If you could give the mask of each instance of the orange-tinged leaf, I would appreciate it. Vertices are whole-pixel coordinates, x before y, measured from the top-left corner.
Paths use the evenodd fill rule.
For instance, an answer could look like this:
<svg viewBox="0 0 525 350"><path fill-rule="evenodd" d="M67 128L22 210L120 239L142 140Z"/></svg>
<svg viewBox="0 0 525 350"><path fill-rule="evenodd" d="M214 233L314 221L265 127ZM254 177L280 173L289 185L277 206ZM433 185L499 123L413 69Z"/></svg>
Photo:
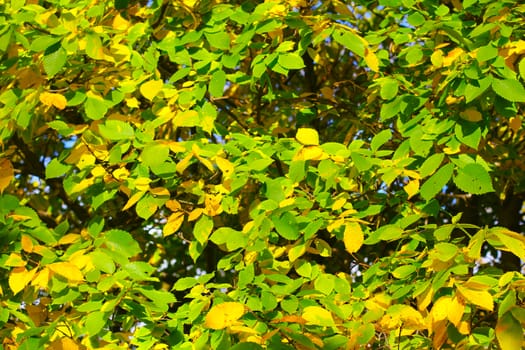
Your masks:
<svg viewBox="0 0 525 350"><path fill-rule="evenodd" d="M495 330L497 339L501 350L509 350L522 349L524 333L520 322L514 318L510 312L506 312L498 321Z"/></svg>
<svg viewBox="0 0 525 350"><path fill-rule="evenodd" d="M521 129L522 121L520 116L514 116L516 117L511 117L509 121L509 124L511 128L515 133L519 131Z"/></svg>
<svg viewBox="0 0 525 350"><path fill-rule="evenodd" d="M11 272L9 276L8 283L10 287L14 294L16 294L25 288L31 281L36 272L37 268L28 271L25 267L15 267Z"/></svg>
<svg viewBox="0 0 525 350"><path fill-rule="evenodd" d="M176 200L168 200L165 204L165 206L173 212L176 212L182 210L182 207L180 203Z"/></svg>
<svg viewBox="0 0 525 350"><path fill-rule="evenodd" d="M74 350L81 349L80 345L74 340L68 337L64 337L64 338L57 339L52 342L46 349L47 350Z"/></svg>
<svg viewBox="0 0 525 350"><path fill-rule="evenodd" d="M161 80L150 80L140 86L140 91L142 95L150 101L161 91L164 84Z"/></svg>
<svg viewBox="0 0 525 350"><path fill-rule="evenodd" d="M364 59L367 65L372 71L377 72L379 71L379 60L376 54L370 50L368 49L366 49L365 55Z"/></svg>
<svg viewBox="0 0 525 350"><path fill-rule="evenodd" d="M364 240L364 235L361 226L357 223L351 222L346 224L344 232L344 241L345 249L350 253L355 253L360 249L363 244Z"/></svg>
<svg viewBox="0 0 525 350"><path fill-rule="evenodd" d="M464 53L463 49L462 49L458 47L456 48L455 48L448 53L446 57L443 58L442 62L444 67L448 67L449 66L460 56Z"/></svg>
<svg viewBox="0 0 525 350"><path fill-rule="evenodd" d="M193 210L192 210L188 216L188 220L189 222L197 220L202 214L204 210L201 208L197 208Z"/></svg>
<svg viewBox="0 0 525 350"><path fill-rule="evenodd" d="M306 321L306 324L311 325L326 326L330 327L331 326L336 326L332 316L331 312L319 306L309 306L304 308L302 316Z"/></svg>
<svg viewBox="0 0 525 350"><path fill-rule="evenodd" d="M78 267L71 263L67 262L58 262L56 263L52 263L47 266L52 272L66 278L70 282L77 282L81 281L85 278L82 273Z"/></svg>
<svg viewBox="0 0 525 350"><path fill-rule="evenodd" d="M33 243L32 239L27 235L23 234L21 237L21 245L23 250L28 253L32 253L34 244Z"/></svg>
<svg viewBox="0 0 525 350"><path fill-rule="evenodd" d="M67 99L62 95L58 93L54 93L44 92L40 94L39 99L42 104L49 106L53 106L57 108L57 109L64 110L67 105Z"/></svg>
<svg viewBox="0 0 525 350"><path fill-rule="evenodd" d="M12 164L8 159L4 158L3 158L1 159L0 160L0 193L4 193L2 192L7 188L14 177L14 169Z"/></svg>
<svg viewBox="0 0 525 350"><path fill-rule="evenodd" d="M440 349L447 339L448 337L447 326L447 322L446 320L442 320L432 324L432 330L434 334L432 341L433 343L433 347L436 349Z"/></svg>
<svg viewBox="0 0 525 350"><path fill-rule="evenodd" d="M282 323L286 322L291 323L305 324L306 322L306 320L300 316L296 315L286 315L281 318L272 320L271 323Z"/></svg>
<svg viewBox="0 0 525 350"><path fill-rule="evenodd" d="M317 130L310 128L299 128L296 135L296 138L301 144L309 146L315 146L319 145L319 136Z"/></svg>
<svg viewBox="0 0 525 350"><path fill-rule="evenodd" d="M184 213L179 211L178 212L172 213L169 217L166 224L164 225L163 230L163 236L165 237L174 234L181 226L184 221Z"/></svg>
<svg viewBox="0 0 525 350"><path fill-rule="evenodd" d="M213 329L218 330L226 328L231 326L235 324L237 320L243 316L245 312L245 308L243 304L236 302L226 302L221 304L215 305L211 308L206 316L205 321L205 327Z"/></svg>
<svg viewBox="0 0 525 350"><path fill-rule="evenodd" d="M474 108L470 108L460 113L460 117L468 121L475 122L481 121L482 119L482 114Z"/></svg>
<svg viewBox="0 0 525 350"><path fill-rule="evenodd" d="M163 187L156 187L150 189L150 193L155 197L164 196L170 196L170 194L169 190Z"/></svg>
<svg viewBox="0 0 525 350"><path fill-rule="evenodd" d="M463 298L468 302L490 311L493 311L494 306L493 297L488 291L484 290L476 290L464 287L460 285L457 285L457 289Z"/></svg>

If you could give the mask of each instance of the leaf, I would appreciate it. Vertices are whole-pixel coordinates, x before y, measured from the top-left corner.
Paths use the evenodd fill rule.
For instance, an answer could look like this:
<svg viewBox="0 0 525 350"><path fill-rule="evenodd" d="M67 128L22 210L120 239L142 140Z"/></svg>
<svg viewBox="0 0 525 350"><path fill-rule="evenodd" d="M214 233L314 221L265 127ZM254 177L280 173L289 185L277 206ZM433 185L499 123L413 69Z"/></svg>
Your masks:
<svg viewBox="0 0 525 350"><path fill-rule="evenodd" d="M167 161L169 157L170 149L168 144L154 142L146 145L143 150L141 154L141 159L144 165L151 167L155 167L160 165Z"/></svg>
<svg viewBox="0 0 525 350"><path fill-rule="evenodd" d="M191 288L197 284L198 284L198 281L193 277L182 277L177 280L172 289L173 290L181 291L184 290Z"/></svg>
<svg viewBox="0 0 525 350"><path fill-rule="evenodd" d="M87 117L93 120L98 120L104 117L108 110L108 108L102 98L94 93L88 92L86 95L86 100L84 104L84 107Z"/></svg>
<svg viewBox="0 0 525 350"><path fill-rule="evenodd" d="M280 54L278 57L278 62L283 68L288 69L300 69L305 67L302 57L295 53L283 53L285 54Z"/></svg>
<svg viewBox="0 0 525 350"><path fill-rule="evenodd" d="M452 175L454 166L452 163L449 163L440 168L436 173L426 180L420 189L420 193L423 198L428 201L433 198L436 194L440 192L450 179Z"/></svg>
<svg viewBox="0 0 525 350"><path fill-rule="evenodd" d="M226 328L231 326L237 323L236 321L244 315L245 311L245 307L243 304L236 302L225 302L214 306L210 309L205 318L205 327L213 329L218 330Z"/></svg>
<svg viewBox="0 0 525 350"><path fill-rule="evenodd" d="M522 125L522 121L520 116L514 116L516 117L511 117L509 121L509 125L514 133L516 133L520 130Z"/></svg>
<svg viewBox="0 0 525 350"><path fill-rule="evenodd" d="M14 177L14 169L12 164L9 159L4 158L0 158L0 194L9 186L11 182Z"/></svg>
<svg viewBox="0 0 525 350"><path fill-rule="evenodd" d="M346 224L344 232L344 241L345 249L351 254L356 252L360 249L363 244L364 240L364 235L360 224L353 222L351 222Z"/></svg>
<svg viewBox="0 0 525 350"><path fill-rule="evenodd" d="M122 140L128 140L133 138L135 133L133 127L129 123L119 120L113 119L109 119L111 120L106 120L104 124L99 124L99 128L100 134L104 137L109 140L115 141Z"/></svg>
<svg viewBox="0 0 525 350"><path fill-rule="evenodd" d="M307 128L299 128L297 131L296 138L301 144L306 145L310 145L315 146L319 145L319 137L318 133L315 129Z"/></svg>
<svg viewBox="0 0 525 350"><path fill-rule="evenodd" d="M502 350L513 350L522 348L524 335L523 334L523 329L520 322L514 318L510 312L508 312L498 319L497 324L495 328L496 337L498 341L499 345Z"/></svg>
<svg viewBox="0 0 525 350"><path fill-rule="evenodd" d="M184 221L184 213L182 212L177 212L173 213L169 216L167 221L163 228L163 236L165 237L174 234L181 226Z"/></svg>
<svg viewBox="0 0 525 350"><path fill-rule="evenodd" d="M40 102L47 106L53 106L60 110L64 110L67 105L67 100L62 94L56 93L42 92L39 96L39 98Z"/></svg>
<svg viewBox="0 0 525 350"><path fill-rule="evenodd" d="M296 219L294 215L290 212L286 212L280 216L272 215L272 221L278 234L284 238L288 240L294 240L299 238L300 234Z"/></svg>
<svg viewBox="0 0 525 350"><path fill-rule="evenodd" d="M104 234L105 244L109 251L117 253L127 258L133 257L134 256L141 252L140 246L139 245L128 232L122 230L114 229L108 231Z"/></svg>
<svg viewBox="0 0 525 350"><path fill-rule="evenodd" d="M241 232L228 227L221 227L214 232L210 237L210 240L214 243L218 245L225 245L226 251L232 251L242 247L245 247L247 242L247 237Z"/></svg>
<svg viewBox="0 0 525 350"><path fill-rule="evenodd" d="M150 80L140 86L140 91L143 96L149 100L152 101L155 96L162 90L164 84L162 80Z"/></svg>
<svg viewBox="0 0 525 350"><path fill-rule="evenodd" d="M492 80L492 88L496 94L509 101L514 102L525 102L525 89L521 83L517 80L513 79L502 79L504 80L497 79Z"/></svg>
<svg viewBox="0 0 525 350"><path fill-rule="evenodd" d="M397 80L390 78L389 78L381 84L380 93L381 98L386 99L384 100L389 100L393 99L397 95L399 88L399 84Z"/></svg>
<svg viewBox="0 0 525 350"><path fill-rule="evenodd" d="M365 51L365 55L364 58L365 62L370 69L374 72L379 72L379 60L376 54L372 51L367 48Z"/></svg>
<svg viewBox="0 0 525 350"><path fill-rule="evenodd" d="M464 166L458 170L458 174L454 178L454 182L458 187L460 189L468 193L475 194L482 194L495 191L492 185L492 180L486 169L480 164L471 163Z"/></svg>
<svg viewBox="0 0 525 350"><path fill-rule="evenodd" d="M457 289L463 298L468 302L489 311L493 311L494 307L494 303L492 295L486 290L477 290L464 287L460 285L456 285Z"/></svg>
<svg viewBox="0 0 525 350"><path fill-rule="evenodd" d="M403 188L408 195L408 199L409 199L418 193L419 189L420 183L418 179L414 179L410 181L403 187Z"/></svg>
<svg viewBox="0 0 525 350"><path fill-rule="evenodd" d="M460 113L460 117L468 121L473 122L477 122L482 120L483 119L482 115L479 111L474 108L470 108Z"/></svg>
<svg viewBox="0 0 525 350"><path fill-rule="evenodd" d="M74 340L68 337L64 337L62 338L56 339L52 342L49 345L46 349L47 350L66 350L64 349L73 350L81 349L80 345Z"/></svg>
<svg viewBox="0 0 525 350"><path fill-rule="evenodd" d="M302 318L306 320L306 325L314 325L326 327L334 327L335 325L331 312L319 306L308 306L303 309Z"/></svg>
<svg viewBox="0 0 525 350"><path fill-rule="evenodd" d="M212 74L208 88L209 93L213 97L219 97L223 96L225 84L226 84L226 73L222 70L217 70Z"/></svg>
<svg viewBox="0 0 525 350"><path fill-rule="evenodd" d="M59 262L46 265L50 270L59 275L66 278L70 282L74 282L72 283L83 281L84 277L82 273L78 267L71 263L67 262Z"/></svg>
<svg viewBox="0 0 525 350"><path fill-rule="evenodd" d="M28 271L25 267L16 267L9 273L8 283L11 290L16 294L24 289L32 280L36 272L37 268Z"/></svg>
<svg viewBox="0 0 525 350"><path fill-rule="evenodd" d="M57 74L64 66L67 61L67 53L65 49L61 47L59 43L58 43L46 49L46 50L44 55L42 59L42 64L46 73L48 76L48 78L51 78Z"/></svg>
<svg viewBox="0 0 525 350"><path fill-rule="evenodd" d="M389 140L392 138L392 132L388 129L387 129L380 132L374 136L372 140L370 145L372 152L375 152Z"/></svg>

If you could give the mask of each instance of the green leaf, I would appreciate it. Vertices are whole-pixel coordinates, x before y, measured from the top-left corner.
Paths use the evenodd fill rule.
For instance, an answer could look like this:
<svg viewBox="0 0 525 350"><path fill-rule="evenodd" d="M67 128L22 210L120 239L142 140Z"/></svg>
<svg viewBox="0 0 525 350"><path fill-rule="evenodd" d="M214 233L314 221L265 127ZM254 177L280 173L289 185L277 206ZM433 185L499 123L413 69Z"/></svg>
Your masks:
<svg viewBox="0 0 525 350"><path fill-rule="evenodd" d="M365 57L365 47L364 43L361 38L352 31L348 30L335 30L333 36L335 41L349 49L355 54L361 57Z"/></svg>
<svg viewBox="0 0 525 350"><path fill-rule="evenodd" d="M143 164L149 167L158 167L162 164L168 160L170 151L168 144L158 142L154 142L146 145L143 150L141 154L141 159Z"/></svg>
<svg viewBox="0 0 525 350"><path fill-rule="evenodd" d="M286 53L278 56L278 63L283 67L287 69L300 69L304 67L305 66L302 57L295 53Z"/></svg>
<svg viewBox="0 0 525 350"><path fill-rule="evenodd" d="M226 73L222 70L217 70L212 74L208 88L209 93L213 97L219 97L223 96L225 84L226 84Z"/></svg>
<svg viewBox="0 0 525 350"><path fill-rule="evenodd" d="M107 321L109 314L108 316L105 312L99 311L94 311L87 315L85 322L86 330L89 335L94 336L99 335L101 331L104 327L106 324L106 319Z"/></svg>
<svg viewBox="0 0 525 350"><path fill-rule="evenodd" d="M247 242L247 238L244 233L240 232L228 227L221 227L214 232L210 237L210 240L216 244L225 247L227 251L232 251L246 246Z"/></svg>
<svg viewBox="0 0 525 350"><path fill-rule="evenodd" d="M99 250L94 250L90 255L94 266L101 271L106 273L113 274L115 271L115 264L111 257Z"/></svg>
<svg viewBox="0 0 525 350"><path fill-rule="evenodd" d="M423 163L419 169L420 176L423 178L432 175L441 164L444 158L445 154L443 153L435 153L426 159Z"/></svg>
<svg viewBox="0 0 525 350"><path fill-rule="evenodd" d="M230 47L230 37L228 33L224 31L220 31L222 32L210 33L206 33L204 34L210 45L216 48L223 50L228 50Z"/></svg>
<svg viewBox="0 0 525 350"><path fill-rule="evenodd" d="M500 347L503 350L510 350L521 349L522 347L524 335L523 334L523 329L520 322L513 317L511 313L507 312L502 317L498 319L495 329L496 336Z"/></svg>
<svg viewBox="0 0 525 350"><path fill-rule="evenodd" d="M195 225L193 232L194 237L202 244L205 244L208 240L210 234L211 234L213 227L213 220L209 216L203 215L198 219L198 220Z"/></svg>
<svg viewBox="0 0 525 350"><path fill-rule="evenodd" d="M157 211L158 207L157 201L151 195L147 194L141 199L139 201L136 206L136 211L138 216L146 220L150 218Z"/></svg>
<svg viewBox="0 0 525 350"><path fill-rule="evenodd" d="M300 235L299 228L294 215L290 212L286 212L281 216L279 217L275 215L272 215L272 221L278 234L284 238L289 240L293 240L298 239Z"/></svg>
<svg viewBox="0 0 525 350"><path fill-rule="evenodd" d="M230 350L263 350L263 347L260 345L256 343L250 342L240 342L242 343L238 343L230 348Z"/></svg>
<svg viewBox="0 0 525 350"><path fill-rule="evenodd" d="M407 20L409 24L415 27L422 25L426 20L424 16L420 13L418 12L414 12L408 16Z"/></svg>
<svg viewBox="0 0 525 350"><path fill-rule="evenodd" d="M65 165L61 163L58 159L54 158L47 165L45 171L45 175L46 179L54 178L63 176L66 172L68 172L71 167L70 165Z"/></svg>
<svg viewBox="0 0 525 350"><path fill-rule="evenodd" d="M371 149L374 153L375 152L389 140L391 139L392 135L392 134L389 128L380 132L376 135L373 138L371 142Z"/></svg>
<svg viewBox="0 0 525 350"><path fill-rule="evenodd" d="M59 43L58 43L47 49L42 59L43 66L45 71L49 78L53 77L56 74L60 71L65 64L67 60L67 53L65 49L61 47Z"/></svg>
<svg viewBox="0 0 525 350"><path fill-rule="evenodd" d="M518 81L514 79L502 79L504 80L497 79L492 80L492 87L495 93L507 100L513 102L525 102L525 89L522 84Z"/></svg>
<svg viewBox="0 0 525 350"><path fill-rule="evenodd" d="M390 78L389 78L381 84L380 93L381 98L386 99L384 100L389 100L393 99L397 95L399 87L399 84L397 80Z"/></svg>
<svg viewBox="0 0 525 350"><path fill-rule="evenodd" d="M392 274L395 278L400 279L405 279L417 270L416 266L412 265L405 265L397 268L392 272Z"/></svg>
<svg viewBox="0 0 525 350"><path fill-rule="evenodd" d="M451 163L445 165L441 168L433 175L427 179L420 189L420 194L422 198L428 201L434 197L438 193L439 193L448 182L452 176L454 165Z"/></svg>
<svg viewBox="0 0 525 350"><path fill-rule="evenodd" d="M180 291L185 290L191 288L197 284L198 284L198 281L193 277L182 277L184 278L179 278L174 285L172 289L175 290Z"/></svg>
<svg viewBox="0 0 525 350"><path fill-rule="evenodd" d="M104 242L107 249L111 252L115 253L120 256L127 258L131 258L141 252L140 246L139 245L128 232L122 230L114 229L106 232L103 236Z"/></svg>
<svg viewBox="0 0 525 350"><path fill-rule="evenodd" d="M471 163L464 166L458 170L458 174L454 178L454 183L463 191L473 194L482 194L495 191L492 185L492 180L488 172L481 164Z"/></svg>
<svg viewBox="0 0 525 350"><path fill-rule="evenodd" d="M95 98L88 95L84 104L84 107L87 117L93 120L98 120L104 117L108 110L108 108L105 104L103 100L99 98Z"/></svg>
<svg viewBox="0 0 525 350"><path fill-rule="evenodd" d="M132 139L134 136L134 130L132 126L128 123L120 120L113 119L109 120L106 120L104 124L99 124L99 130L101 135L109 140L115 140Z"/></svg>

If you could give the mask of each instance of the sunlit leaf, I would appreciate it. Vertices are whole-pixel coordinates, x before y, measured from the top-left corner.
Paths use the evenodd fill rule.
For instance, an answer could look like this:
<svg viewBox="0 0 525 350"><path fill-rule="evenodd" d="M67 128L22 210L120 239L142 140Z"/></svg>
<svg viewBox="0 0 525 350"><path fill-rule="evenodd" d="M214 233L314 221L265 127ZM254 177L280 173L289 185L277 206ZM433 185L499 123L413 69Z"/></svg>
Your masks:
<svg viewBox="0 0 525 350"><path fill-rule="evenodd" d="M12 164L9 160L5 158L1 158L0 161L0 194L8 187L14 177L14 169Z"/></svg>
<svg viewBox="0 0 525 350"><path fill-rule="evenodd" d="M66 107L67 103L67 99L61 94L59 93L55 93L43 92L39 95L39 99L44 105L56 107L57 109L62 110Z"/></svg>
<svg viewBox="0 0 525 350"><path fill-rule="evenodd" d="M306 320L306 324L311 325L323 326L328 327L335 326L335 323L331 313L327 310L319 306L308 306L303 309L302 318Z"/></svg>
<svg viewBox="0 0 525 350"><path fill-rule="evenodd" d="M243 304L235 302L227 302L219 304L213 306L206 315L205 322L205 326L209 328L218 330L226 328L236 324L238 319L239 319L244 315L245 311L245 307Z"/></svg>
<svg viewBox="0 0 525 350"><path fill-rule="evenodd" d="M296 138L301 144L306 145L319 145L319 137L318 133L315 129L307 128L299 128L296 134Z"/></svg>
<svg viewBox="0 0 525 350"><path fill-rule="evenodd" d="M346 250L350 253L354 253L358 251L361 247L364 241L364 235L360 225L354 222L350 222L345 225L344 236L344 242Z"/></svg>

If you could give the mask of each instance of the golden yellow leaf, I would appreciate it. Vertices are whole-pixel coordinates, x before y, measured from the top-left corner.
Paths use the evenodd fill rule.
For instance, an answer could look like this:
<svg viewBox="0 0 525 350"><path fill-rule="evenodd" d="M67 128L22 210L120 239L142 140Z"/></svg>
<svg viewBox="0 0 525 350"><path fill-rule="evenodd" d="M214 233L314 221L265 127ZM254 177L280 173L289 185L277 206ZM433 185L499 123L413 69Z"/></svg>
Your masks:
<svg viewBox="0 0 525 350"><path fill-rule="evenodd" d="M129 170L125 169L127 168L122 167L113 171L112 174L114 178L120 181L126 180L129 176L130 175Z"/></svg>
<svg viewBox="0 0 525 350"><path fill-rule="evenodd" d="M456 296L452 298L452 301L450 309L448 313L448 320L458 328L459 326L464 313L465 308L465 304L463 300L459 297L456 294Z"/></svg>
<svg viewBox="0 0 525 350"><path fill-rule="evenodd" d="M221 304L215 305L211 308L206 316L205 321L205 327L213 329L218 330L226 328L231 326L235 324L237 320L243 316L245 312L245 308L243 304L236 302L226 302Z"/></svg>
<svg viewBox="0 0 525 350"><path fill-rule="evenodd" d="M449 311L452 305L452 298L449 296L442 296L435 302L432 308L431 312L433 320L434 321L439 321L444 320L448 318Z"/></svg>
<svg viewBox="0 0 525 350"><path fill-rule="evenodd" d="M119 14L115 15L112 23L113 29L124 31L130 27L130 22L125 19Z"/></svg>
<svg viewBox="0 0 525 350"><path fill-rule="evenodd" d="M70 282L77 282L81 281L85 278L82 273L78 267L71 263L67 262L59 262L53 263L46 266L54 273L66 278Z"/></svg>
<svg viewBox="0 0 525 350"><path fill-rule="evenodd" d="M409 199L415 195L419 190L419 186L420 184L418 179L413 179L406 185L404 187L405 192L408 194L408 199Z"/></svg>
<svg viewBox="0 0 525 350"><path fill-rule="evenodd" d="M457 289L463 298L468 302L490 311L493 311L494 306L493 299L492 295L486 290L476 290L464 287L460 285L457 285Z"/></svg>
<svg viewBox="0 0 525 350"><path fill-rule="evenodd" d="M220 194L211 194L207 193L205 196L205 206L204 211L206 215L211 216L215 216L220 214L224 211L223 210L221 203L222 199L222 195Z"/></svg>
<svg viewBox="0 0 525 350"><path fill-rule="evenodd" d="M332 316L331 312L319 306L309 306L304 308L302 318L306 320L306 324L311 325L325 326L329 327L332 326L336 326Z"/></svg>
<svg viewBox="0 0 525 350"><path fill-rule="evenodd" d="M180 161L177 163L176 167L176 171L180 174L182 174L186 168L190 165L190 162L193 157L193 154L190 153Z"/></svg>
<svg viewBox="0 0 525 350"><path fill-rule="evenodd" d="M347 199L343 197L341 197L334 202L332 206L332 210L338 210L342 208L346 203L347 201Z"/></svg>
<svg viewBox="0 0 525 350"><path fill-rule="evenodd" d="M50 273L49 268L45 267L39 271L32 280L31 283L32 286L35 286L42 289L47 289L50 277Z"/></svg>
<svg viewBox="0 0 525 350"><path fill-rule="evenodd" d="M170 196L170 194L169 190L163 187L156 187L150 189L150 193L155 197L164 196Z"/></svg>
<svg viewBox="0 0 525 350"><path fill-rule="evenodd" d="M25 267L15 267L11 272L9 276L8 283L10 287L14 294L16 294L25 288L32 279L36 272L37 268L28 271Z"/></svg>
<svg viewBox="0 0 525 350"><path fill-rule="evenodd" d="M173 212L176 212L182 210L182 207L180 203L176 200L168 200L165 204L165 206Z"/></svg>
<svg viewBox="0 0 525 350"><path fill-rule="evenodd" d="M225 177L226 177L230 176L233 172L234 171L234 167L232 163L228 160L224 158L220 157L215 157L215 161L217 165Z"/></svg>
<svg viewBox="0 0 525 350"><path fill-rule="evenodd" d="M318 133L315 129L309 128L299 128L296 134L296 138L301 144L306 145L311 145L315 146L319 145L319 137Z"/></svg>
<svg viewBox="0 0 525 350"><path fill-rule="evenodd" d="M49 106L53 106L57 108L57 109L64 110L67 105L67 99L62 95L58 93L54 93L44 92L40 94L39 99L42 104Z"/></svg>
<svg viewBox="0 0 525 350"><path fill-rule="evenodd" d="M137 190L145 192L149 190L149 184L150 184L152 180L150 178L144 177L138 177L134 182L135 187Z"/></svg>
<svg viewBox="0 0 525 350"><path fill-rule="evenodd" d="M133 97L125 99L126 105L131 108L139 108L139 102L137 98Z"/></svg>
<svg viewBox="0 0 525 350"><path fill-rule="evenodd" d="M168 236L174 234L181 226L184 221L184 213L180 211L171 214L163 228L163 236Z"/></svg>
<svg viewBox="0 0 525 350"><path fill-rule="evenodd" d="M189 222L197 220L202 214L203 213L203 209L201 208L197 208L193 210L192 210L188 216L188 220Z"/></svg>
<svg viewBox="0 0 525 350"><path fill-rule="evenodd" d="M520 116L514 116L516 117L511 117L509 121L509 124L512 130L516 133L521 129L522 121Z"/></svg>
<svg viewBox="0 0 525 350"><path fill-rule="evenodd" d="M125 205L122 209L122 211L124 211L130 208L134 205L144 196L146 192L142 192L142 191L134 194L129 198Z"/></svg>
<svg viewBox="0 0 525 350"><path fill-rule="evenodd" d="M321 160L329 158L327 154L325 153L321 147L317 146L303 146L305 147L301 147L297 154L294 156L293 160Z"/></svg>
<svg viewBox="0 0 525 350"><path fill-rule="evenodd" d="M447 322L446 320L442 320L432 324L431 330L434 334L432 341L433 341L433 347L436 349L440 349L447 339L448 337L447 326Z"/></svg>
<svg viewBox="0 0 525 350"><path fill-rule="evenodd" d="M68 245L76 242L80 240L81 237L80 234L70 233L71 234L67 234L60 238L57 244L60 245Z"/></svg>
<svg viewBox="0 0 525 350"><path fill-rule="evenodd" d="M456 48L455 48L448 53L447 56L443 58L443 66L446 67L450 66L456 59L464 53L463 49L462 49L458 47Z"/></svg>
<svg viewBox="0 0 525 350"><path fill-rule="evenodd" d="M33 242L31 238L27 235L23 234L21 237L21 245L23 250L28 253L32 253L33 249Z"/></svg>
<svg viewBox="0 0 525 350"><path fill-rule="evenodd" d="M361 226L357 223L351 222L346 224L344 232L344 241L345 249L350 253L355 253L360 249L363 244L364 240L364 235Z"/></svg>
<svg viewBox="0 0 525 350"><path fill-rule="evenodd" d="M366 49L364 59L367 65L372 71L377 72L379 71L379 60L376 54L370 50L368 49Z"/></svg>
<svg viewBox="0 0 525 350"><path fill-rule="evenodd" d="M48 350L74 350L81 349L80 345L74 340L68 337L63 337L65 338L56 339L45 349Z"/></svg>
<svg viewBox="0 0 525 350"><path fill-rule="evenodd" d="M139 90L144 97L151 101L152 101L155 96L161 91L164 84L161 80L151 80L141 85Z"/></svg>
<svg viewBox="0 0 525 350"><path fill-rule="evenodd" d="M9 185L14 177L14 169L11 162L7 159L6 158L2 158L1 160L0 158L0 193L4 193L3 192Z"/></svg>
<svg viewBox="0 0 525 350"><path fill-rule="evenodd" d="M470 108L460 113L460 117L468 121L475 122L482 120L482 114L474 108Z"/></svg>

